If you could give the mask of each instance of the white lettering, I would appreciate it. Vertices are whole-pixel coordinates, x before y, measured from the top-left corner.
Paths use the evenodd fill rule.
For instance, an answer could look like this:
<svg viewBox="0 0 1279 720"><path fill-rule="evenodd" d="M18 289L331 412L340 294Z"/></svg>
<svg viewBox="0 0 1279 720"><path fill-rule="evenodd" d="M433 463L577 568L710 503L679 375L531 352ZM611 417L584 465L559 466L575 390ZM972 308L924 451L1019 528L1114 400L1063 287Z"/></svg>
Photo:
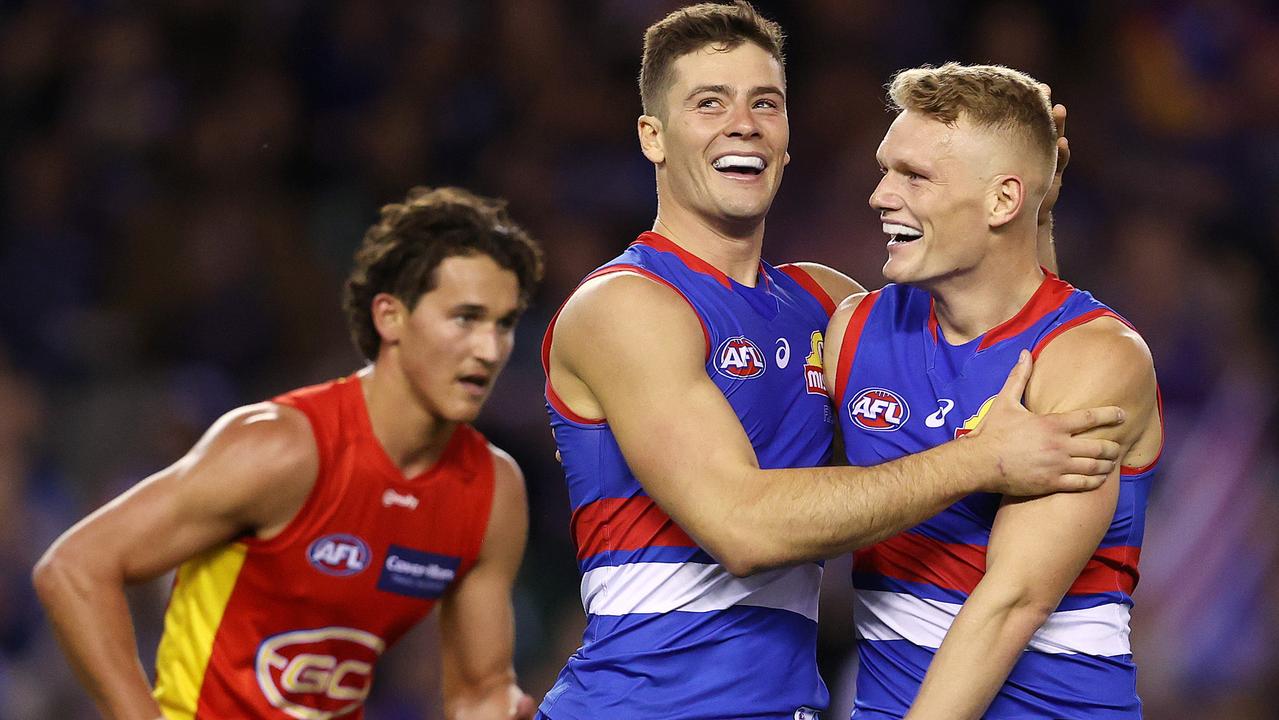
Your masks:
<svg viewBox="0 0 1279 720"><path fill-rule="evenodd" d="M395 555L388 556L386 567L393 572L418 577L426 577L434 580L445 581L452 581L456 574L455 570L443 567L435 563L425 565L405 560Z"/></svg>

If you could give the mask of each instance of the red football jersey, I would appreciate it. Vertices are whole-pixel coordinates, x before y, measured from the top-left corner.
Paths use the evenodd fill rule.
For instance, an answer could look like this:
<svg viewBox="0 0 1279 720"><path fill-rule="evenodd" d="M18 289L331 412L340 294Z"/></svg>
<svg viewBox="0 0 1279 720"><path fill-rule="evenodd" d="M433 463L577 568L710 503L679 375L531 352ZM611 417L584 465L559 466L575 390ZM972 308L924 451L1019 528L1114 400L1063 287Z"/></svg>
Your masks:
<svg viewBox="0 0 1279 720"><path fill-rule="evenodd" d="M437 464L414 478L405 478L374 437L358 378L353 376L279 396L273 401L302 410L310 420L319 453L319 476L304 506L279 535L264 541L249 536L214 548L181 564L177 572L158 652L155 695L167 718L292 718L311 720L361 717L378 657L431 608L473 565L482 544L492 505L494 461L485 438L469 426L458 426Z"/></svg>

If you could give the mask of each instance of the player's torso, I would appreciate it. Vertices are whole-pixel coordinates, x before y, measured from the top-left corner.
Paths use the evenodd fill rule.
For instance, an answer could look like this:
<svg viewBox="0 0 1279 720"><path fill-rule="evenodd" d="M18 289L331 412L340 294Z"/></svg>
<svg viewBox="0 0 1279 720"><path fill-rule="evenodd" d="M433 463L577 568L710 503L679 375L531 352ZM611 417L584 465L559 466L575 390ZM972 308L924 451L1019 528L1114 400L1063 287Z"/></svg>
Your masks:
<svg viewBox="0 0 1279 720"><path fill-rule="evenodd" d="M157 697L170 717L227 718L359 718L372 682L374 665L382 652L428 612L436 602L473 564L486 528L492 493L492 462L483 439L467 426L459 427L438 463L417 478L405 479L372 436L357 380L351 378L277 399L308 412L320 451L320 469L315 488L296 516L280 534L267 540L248 538L210 550L180 566L165 621L165 632L157 657Z"/></svg>
<svg viewBox="0 0 1279 720"><path fill-rule="evenodd" d="M821 571L817 564L771 571L747 579L734 578L702 550L649 498L629 470L607 422L574 416L548 388L548 409L568 482L588 626L582 648L573 656L541 709L554 720L603 716L644 718L789 717L801 706L824 706L827 695L814 666L816 603ZM687 299L706 329L706 373L733 407L763 467L813 466L829 460L834 423L822 380L821 341L829 310L789 275L762 264L757 288L743 287L658 236L647 233L623 255L597 272L635 272L667 284Z"/></svg>
<svg viewBox="0 0 1279 720"><path fill-rule="evenodd" d="M938 328L926 292L892 284L865 300L871 303L847 366L842 358L837 372L842 391L837 410L850 464L873 465L936 446L975 430L1023 349L1038 349L1066 328L1101 314L1114 314L1087 295L1051 277L1022 311L1007 323L964 345L951 346ZM863 668L859 673L856 718L899 718L909 706L930 661L955 615L984 573L986 549L1001 496L974 493L916 527L854 554L855 619ZM1101 546L1055 612L1036 635L986 717L1133 717L1139 712L1128 640L1128 619L1152 468L1124 470L1116 513ZM1062 677L1070 678L1079 687L1059 691Z"/></svg>

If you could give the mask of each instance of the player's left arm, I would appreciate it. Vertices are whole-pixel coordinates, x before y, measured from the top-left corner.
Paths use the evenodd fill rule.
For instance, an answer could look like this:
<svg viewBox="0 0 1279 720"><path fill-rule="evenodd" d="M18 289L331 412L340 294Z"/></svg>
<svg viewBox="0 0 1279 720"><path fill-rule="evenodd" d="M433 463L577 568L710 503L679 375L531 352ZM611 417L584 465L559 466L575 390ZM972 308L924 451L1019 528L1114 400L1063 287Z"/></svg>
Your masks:
<svg viewBox="0 0 1279 720"><path fill-rule="evenodd" d="M1049 617L1095 551L1113 519L1119 491L1120 471L1118 465L1100 488L1089 492L1026 498L1007 498L997 513L988 545L986 572L959 613L932 662L908 719L945 718L949 720L976 719L982 715L1034 634ZM1106 316L1063 333L1043 350L1026 395L1026 406L1037 412L1066 410L1100 404L1122 406L1130 420L1089 433L1119 442L1126 465L1146 465L1157 455L1162 440L1152 359L1141 337L1120 322Z"/></svg>
<svg viewBox="0 0 1279 720"><path fill-rule="evenodd" d="M1053 233L1053 221L1052 210L1056 203L1061 190L1064 171L1068 164L1071 156L1069 144L1065 134L1066 108L1061 104L1055 104L1052 109L1053 119L1056 125L1058 138L1056 148L1057 154L1055 171L1048 190L1040 207L1037 217L1037 252L1039 263L1054 273L1059 273Z"/></svg>
<svg viewBox="0 0 1279 720"><path fill-rule="evenodd" d="M482 548L476 563L441 602L440 617L445 715L452 720L531 719L535 711L534 701L518 687L513 666L514 638L514 617L511 594L526 543L528 526L526 493L522 474L512 457L492 447L495 469L494 496Z"/></svg>
<svg viewBox="0 0 1279 720"><path fill-rule="evenodd" d="M852 295L865 292L865 288L848 276L828 266L817 263L807 262L796 262L780 266L780 268L793 267L801 270L808 274L825 292L831 300L834 306L838 307L845 299Z"/></svg>

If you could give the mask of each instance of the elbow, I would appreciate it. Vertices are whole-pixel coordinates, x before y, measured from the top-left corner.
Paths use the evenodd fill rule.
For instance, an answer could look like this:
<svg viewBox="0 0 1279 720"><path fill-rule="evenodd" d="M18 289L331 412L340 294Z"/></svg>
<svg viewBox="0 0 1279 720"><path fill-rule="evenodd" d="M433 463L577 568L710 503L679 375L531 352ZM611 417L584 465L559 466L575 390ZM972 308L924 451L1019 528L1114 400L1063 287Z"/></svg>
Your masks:
<svg viewBox="0 0 1279 720"><path fill-rule="evenodd" d="M37 596L41 603L47 606L63 591L72 573L67 569L68 562L56 550L51 548L41 557L32 570L32 583Z"/></svg>
<svg viewBox="0 0 1279 720"><path fill-rule="evenodd" d="M701 545L723 568L737 578L743 578L790 564L786 562L778 550L765 547L757 538L735 537L727 537L717 543Z"/></svg>

